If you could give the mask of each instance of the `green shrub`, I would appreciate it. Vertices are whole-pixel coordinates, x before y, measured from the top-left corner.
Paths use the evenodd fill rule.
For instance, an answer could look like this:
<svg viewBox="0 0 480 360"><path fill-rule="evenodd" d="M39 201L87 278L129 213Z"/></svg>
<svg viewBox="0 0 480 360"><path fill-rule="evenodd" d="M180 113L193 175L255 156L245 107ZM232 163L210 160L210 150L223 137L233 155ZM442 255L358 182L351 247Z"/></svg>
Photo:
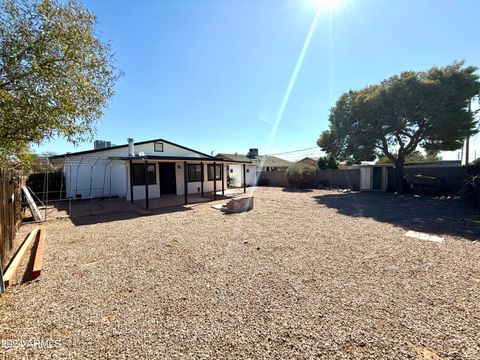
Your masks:
<svg viewBox="0 0 480 360"><path fill-rule="evenodd" d="M302 188L310 184L313 179L315 175L316 171L315 167L305 164L297 163L292 165L288 168L286 173L287 181L289 184L298 188Z"/></svg>

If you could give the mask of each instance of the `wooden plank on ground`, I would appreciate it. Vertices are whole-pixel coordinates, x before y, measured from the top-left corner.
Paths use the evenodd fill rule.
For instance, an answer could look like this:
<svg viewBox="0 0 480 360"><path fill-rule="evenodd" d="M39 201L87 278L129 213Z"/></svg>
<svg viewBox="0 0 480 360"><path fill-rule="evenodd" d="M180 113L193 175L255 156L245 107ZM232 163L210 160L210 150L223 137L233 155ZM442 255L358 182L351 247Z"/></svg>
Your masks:
<svg viewBox="0 0 480 360"><path fill-rule="evenodd" d="M9 265L4 275L4 281L5 287L9 286L13 281L18 270L18 269L22 262L28 250L35 240L39 231L38 227L31 232L27 238L23 243L12 261Z"/></svg>
<svg viewBox="0 0 480 360"><path fill-rule="evenodd" d="M22 190L26 198L30 208L32 215L34 218L34 220L38 221L42 220L41 214L36 204L29 191L27 187L23 186L25 187L22 187Z"/></svg>
<svg viewBox="0 0 480 360"><path fill-rule="evenodd" d="M43 251L46 234L46 228L45 226L41 226L39 232L37 245L32 273L32 278L34 279L38 277L41 273L43 262Z"/></svg>

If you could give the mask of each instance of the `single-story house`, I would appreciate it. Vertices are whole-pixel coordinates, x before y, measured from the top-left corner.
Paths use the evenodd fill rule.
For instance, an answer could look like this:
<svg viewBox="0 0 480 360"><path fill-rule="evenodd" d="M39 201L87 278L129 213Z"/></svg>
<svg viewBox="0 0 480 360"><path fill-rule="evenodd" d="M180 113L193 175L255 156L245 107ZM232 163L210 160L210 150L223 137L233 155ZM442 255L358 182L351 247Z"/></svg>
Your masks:
<svg viewBox="0 0 480 360"><path fill-rule="evenodd" d="M169 195L184 195L186 204L188 200L188 194L198 194L213 193L214 198L220 190L223 194L227 184L227 174L226 167L232 163L244 168L251 162L229 160L215 157L163 139L156 139L134 143L133 139L129 139L127 144L65 154L50 157L51 162L57 165L63 165L63 170L65 181L65 190L67 198L94 198L116 196L130 201L145 200L148 209L149 199ZM244 192L246 186L245 177L243 179Z"/></svg>
<svg viewBox="0 0 480 360"><path fill-rule="evenodd" d="M245 155L235 154L220 153L216 155L217 158L221 158L232 161L236 162L227 164L228 182L230 187L239 187L243 186L243 181L244 177L247 186L255 186L257 178L256 165L252 164L252 160ZM245 175L243 172L245 168ZM245 167L242 165L245 164Z"/></svg>

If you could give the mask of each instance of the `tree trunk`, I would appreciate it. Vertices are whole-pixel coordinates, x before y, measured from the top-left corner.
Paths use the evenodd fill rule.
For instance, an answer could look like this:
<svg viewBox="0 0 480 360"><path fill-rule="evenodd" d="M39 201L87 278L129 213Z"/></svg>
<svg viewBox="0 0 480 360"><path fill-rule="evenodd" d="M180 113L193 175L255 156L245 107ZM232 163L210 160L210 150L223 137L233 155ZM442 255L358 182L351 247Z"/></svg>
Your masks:
<svg viewBox="0 0 480 360"><path fill-rule="evenodd" d="M400 194L404 193L404 176L403 161L397 161L399 160L395 161L395 177L396 191Z"/></svg>

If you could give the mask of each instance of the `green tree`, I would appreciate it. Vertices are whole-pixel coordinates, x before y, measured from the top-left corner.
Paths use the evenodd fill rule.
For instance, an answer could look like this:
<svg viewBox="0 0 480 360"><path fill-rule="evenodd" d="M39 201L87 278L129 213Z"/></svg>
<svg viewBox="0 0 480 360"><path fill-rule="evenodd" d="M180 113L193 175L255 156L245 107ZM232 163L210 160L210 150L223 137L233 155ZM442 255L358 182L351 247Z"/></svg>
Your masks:
<svg viewBox="0 0 480 360"><path fill-rule="evenodd" d="M320 157L318 160L318 165L320 169L338 169L338 164L336 160L333 156L330 155L325 157Z"/></svg>
<svg viewBox="0 0 480 360"><path fill-rule="evenodd" d="M12 156L19 158L27 152L30 144L39 143L57 136L61 136L74 143L90 139L93 135L96 123L101 116L108 99L113 95L115 81L120 74L115 70L113 57L109 45L101 41L95 33L96 17L75 0L65 2L58 0L0 0L0 160L4 161Z"/></svg>
<svg viewBox="0 0 480 360"><path fill-rule="evenodd" d="M329 164L327 158L328 157L319 157L318 162L319 169L324 170L329 168Z"/></svg>
<svg viewBox="0 0 480 360"><path fill-rule="evenodd" d="M401 193L403 189L403 164L408 156L420 147L429 152L437 152L443 150L455 150L461 147L466 137L475 134L478 130L472 113L466 109L470 99L478 93L480 86L479 76L475 73L478 68L464 65L463 61L444 67L434 67L427 71L417 72L410 71L391 77L376 85L369 86L361 90L347 92L340 96L329 115L329 129L321 134L317 142L323 150L341 160L349 162L372 161L379 157L386 156L395 166L397 188Z"/></svg>
<svg viewBox="0 0 480 360"><path fill-rule="evenodd" d="M336 159L331 155L329 155L328 158L328 167L331 169L338 169L338 165Z"/></svg>

